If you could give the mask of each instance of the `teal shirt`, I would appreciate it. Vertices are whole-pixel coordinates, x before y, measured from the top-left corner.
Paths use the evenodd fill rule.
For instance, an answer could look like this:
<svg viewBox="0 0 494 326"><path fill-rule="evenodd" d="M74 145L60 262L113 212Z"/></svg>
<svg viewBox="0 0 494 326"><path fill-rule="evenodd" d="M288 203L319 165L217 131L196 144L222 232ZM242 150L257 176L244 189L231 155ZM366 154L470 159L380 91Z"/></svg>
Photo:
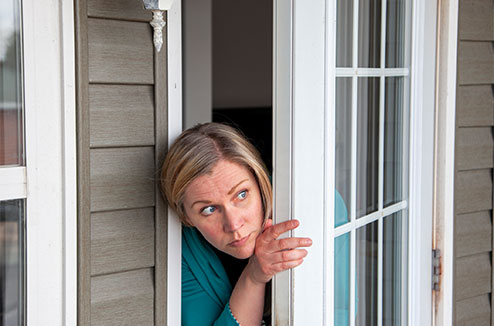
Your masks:
<svg viewBox="0 0 494 326"><path fill-rule="evenodd" d="M231 312L229 305L229 300L232 291L232 287L222 264L207 241L201 236L195 228L184 227L182 234L182 325L189 326L238 326L239 324ZM335 239L335 325L348 325L349 309L349 238L347 234ZM336 190L335 195L335 227L347 222L348 215L346 206L340 194Z"/></svg>
<svg viewBox="0 0 494 326"><path fill-rule="evenodd" d="M182 233L182 325L191 326L238 326L238 323L232 314L229 305L229 299L231 295L232 288L225 270L221 262L205 239L201 236L195 228L188 227L184 227Z"/></svg>

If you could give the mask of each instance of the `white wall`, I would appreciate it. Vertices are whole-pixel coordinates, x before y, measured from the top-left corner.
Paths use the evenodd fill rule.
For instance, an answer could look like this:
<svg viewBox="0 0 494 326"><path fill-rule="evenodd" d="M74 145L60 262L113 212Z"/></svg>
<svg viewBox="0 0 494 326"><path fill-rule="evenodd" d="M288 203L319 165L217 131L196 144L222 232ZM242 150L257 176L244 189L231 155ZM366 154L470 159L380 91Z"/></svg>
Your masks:
<svg viewBox="0 0 494 326"><path fill-rule="evenodd" d="M183 25L183 86L184 128L188 128L200 122L207 122L211 121L212 104L212 0L183 0Z"/></svg>

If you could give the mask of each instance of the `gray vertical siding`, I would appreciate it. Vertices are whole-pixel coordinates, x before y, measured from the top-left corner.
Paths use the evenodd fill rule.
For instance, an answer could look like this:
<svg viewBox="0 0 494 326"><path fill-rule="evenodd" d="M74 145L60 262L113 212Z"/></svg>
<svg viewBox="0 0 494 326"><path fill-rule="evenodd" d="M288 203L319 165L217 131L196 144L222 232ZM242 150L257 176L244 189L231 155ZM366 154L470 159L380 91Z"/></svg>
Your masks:
<svg viewBox="0 0 494 326"><path fill-rule="evenodd" d="M164 237L166 226L166 213L157 184L157 171L166 148L166 47L157 55L152 44L151 13L142 9L141 1L129 0L77 0L76 14L78 97L78 166L79 194L78 254L79 258L78 307L79 325L164 325L165 318L166 276Z"/></svg>
<svg viewBox="0 0 494 326"><path fill-rule="evenodd" d="M456 326L492 325L493 291L493 268L492 264L493 232L492 222L493 206L494 139L493 135L494 113L494 0L460 0L459 17L456 135L455 172L455 229L454 314Z"/></svg>

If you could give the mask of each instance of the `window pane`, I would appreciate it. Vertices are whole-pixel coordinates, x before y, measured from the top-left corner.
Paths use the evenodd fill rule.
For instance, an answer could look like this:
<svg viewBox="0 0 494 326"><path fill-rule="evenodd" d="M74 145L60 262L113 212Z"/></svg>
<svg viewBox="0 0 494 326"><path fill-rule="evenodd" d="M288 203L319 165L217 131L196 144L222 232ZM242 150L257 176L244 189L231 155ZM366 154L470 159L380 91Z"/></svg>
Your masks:
<svg viewBox="0 0 494 326"><path fill-rule="evenodd" d="M388 206L404 199L405 192L404 185L404 147L405 147L403 130L404 118L404 77L391 77L385 79L385 97L384 156L384 206Z"/></svg>
<svg viewBox="0 0 494 326"><path fill-rule="evenodd" d="M406 237L403 233L403 229L406 218L406 212L399 212L389 216L385 217L383 223L383 322L383 326L402 325L402 306L407 297L403 294L406 282L406 258L407 252Z"/></svg>
<svg viewBox="0 0 494 326"><path fill-rule="evenodd" d="M361 217L378 209L378 187L379 133L379 93L380 83L378 78L359 78L358 83L358 107L357 130L357 217Z"/></svg>
<svg viewBox="0 0 494 326"><path fill-rule="evenodd" d="M0 298L1 308L1 325L7 325L12 326L19 325L23 325L24 297L24 231L24 205L23 200L13 200L0 202L0 243L2 246L0 252L0 278L1 294Z"/></svg>
<svg viewBox="0 0 494 326"><path fill-rule="evenodd" d="M377 221L357 229L356 234L357 245L356 260L357 287L356 308L356 326L377 326L378 296L378 223Z"/></svg>
<svg viewBox="0 0 494 326"><path fill-rule="evenodd" d="M335 303L334 310L334 324L344 326L349 324L350 296L350 277L349 279L350 271L350 234L348 233L335 238L335 258L334 265L335 263L334 286Z"/></svg>
<svg viewBox="0 0 494 326"><path fill-rule="evenodd" d="M359 23L358 56L358 66L363 67L376 68L380 67L381 28L381 0L359 0Z"/></svg>
<svg viewBox="0 0 494 326"><path fill-rule="evenodd" d="M352 67L352 60L353 24L353 1L343 0L337 0L337 15L336 38L336 67Z"/></svg>
<svg viewBox="0 0 494 326"><path fill-rule="evenodd" d="M339 226L349 221L348 213L351 201L351 161L352 107L352 78L336 78L336 132L335 155L336 159L335 166L335 179L336 185L335 208L335 227Z"/></svg>
<svg viewBox="0 0 494 326"><path fill-rule="evenodd" d="M18 0L2 0L0 3L0 165L19 165L23 163L23 158L22 97L21 51L20 14Z"/></svg>
<svg viewBox="0 0 494 326"><path fill-rule="evenodd" d="M405 19L406 5L405 0L387 0L386 17L386 67L393 68L404 67L405 39Z"/></svg>

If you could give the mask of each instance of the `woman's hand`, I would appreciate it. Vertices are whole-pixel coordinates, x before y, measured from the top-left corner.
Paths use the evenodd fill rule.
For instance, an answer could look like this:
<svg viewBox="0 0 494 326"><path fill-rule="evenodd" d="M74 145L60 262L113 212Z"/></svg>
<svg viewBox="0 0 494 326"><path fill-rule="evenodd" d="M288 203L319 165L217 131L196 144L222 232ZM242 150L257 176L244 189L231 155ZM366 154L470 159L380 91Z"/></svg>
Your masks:
<svg viewBox="0 0 494 326"><path fill-rule="evenodd" d="M282 271L298 266L303 262L303 258L307 255L307 250L296 248L303 247L310 247L313 241L309 238L290 238L276 239L282 234L299 226L299 220L292 220L273 225L271 219L266 221L263 232L257 237L254 255L250 259L247 268L249 277L255 282L264 284L271 280L274 275Z"/></svg>
<svg viewBox="0 0 494 326"><path fill-rule="evenodd" d="M276 239L281 235L287 231L295 229L300 223L296 220L287 221L272 226L272 220L268 219L266 222L262 233L257 237L254 253L235 286L230 299L230 307L233 314L242 325L247 326L258 326L261 322L264 303L265 285L275 274L284 270L300 265L307 254L307 250L297 248L311 246L312 242L310 238L292 238Z"/></svg>

